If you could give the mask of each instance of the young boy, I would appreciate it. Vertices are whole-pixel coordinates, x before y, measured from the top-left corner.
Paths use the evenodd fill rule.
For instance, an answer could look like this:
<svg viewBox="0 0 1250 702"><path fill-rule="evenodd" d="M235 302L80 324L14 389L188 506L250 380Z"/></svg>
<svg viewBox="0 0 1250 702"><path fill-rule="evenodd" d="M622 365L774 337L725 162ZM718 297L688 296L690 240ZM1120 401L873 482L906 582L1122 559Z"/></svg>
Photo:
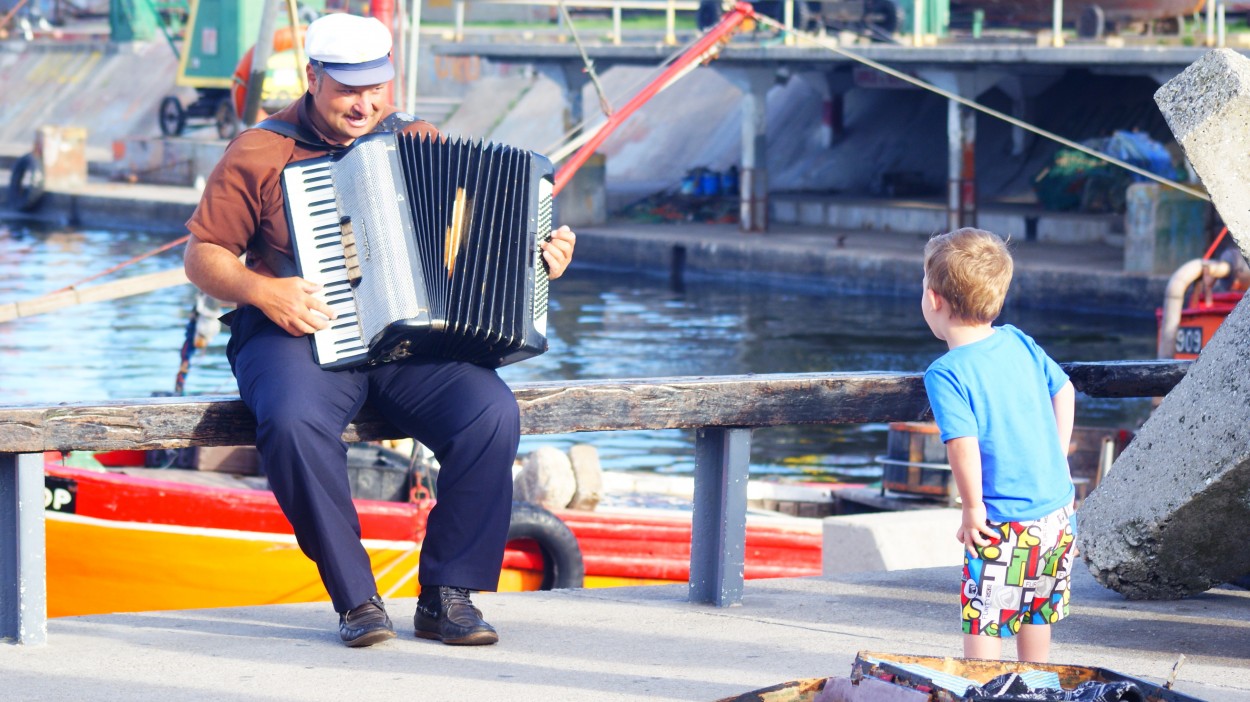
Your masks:
<svg viewBox="0 0 1250 702"><path fill-rule="evenodd" d="M1047 662L1050 648L1050 624L1067 616L1069 605L1069 576L1074 549L1073 487L1066 458L1073 425L1075 390L1062 369L1029 337L1011 325L990 326L1001 310L1014 269L1011 256L1001 238L984 230L965 228L932 237L925 247L922 313L933 334L948 344L949 351L931 364L925 374L925 386L962 502L962 524L955 535L965 548L962 597L963 649L966 658L1000 659L1002 638L1017 635L1017 654L1020 661Z"/></svg>

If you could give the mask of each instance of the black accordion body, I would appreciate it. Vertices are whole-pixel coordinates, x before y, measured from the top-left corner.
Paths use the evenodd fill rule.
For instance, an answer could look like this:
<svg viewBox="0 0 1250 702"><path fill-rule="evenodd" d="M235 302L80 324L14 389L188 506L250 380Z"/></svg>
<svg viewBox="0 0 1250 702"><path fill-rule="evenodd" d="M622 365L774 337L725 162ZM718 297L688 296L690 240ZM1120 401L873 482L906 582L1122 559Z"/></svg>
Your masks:
<svg viewBox="0 0 1250 702"><path fill-rule="evenodd" d="M289 164L282 172L287 217L299 276L323 285L317 294L338 314L329 327L312 335L315 360L324 368L338 369L410 355L436 356L495 368L540 354L547 350L546 327L548 276L540 245L551 237L552 164L542 155L512 147L382 132L363 137L341 152Z"/></svg>

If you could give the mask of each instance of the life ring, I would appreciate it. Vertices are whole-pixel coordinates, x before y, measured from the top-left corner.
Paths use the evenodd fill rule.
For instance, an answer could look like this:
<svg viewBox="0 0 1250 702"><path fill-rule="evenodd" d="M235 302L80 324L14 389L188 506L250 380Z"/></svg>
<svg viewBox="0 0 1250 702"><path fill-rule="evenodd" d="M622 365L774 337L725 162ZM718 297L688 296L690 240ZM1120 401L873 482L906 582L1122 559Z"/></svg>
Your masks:
<svg viewBox="0 0 1250 702"><path fill-rule="evenodd" d="M33 154L25 154L17 159L12 168L8 192L8 203L19 211L26 212L34 210L40 203L44 194L44 175L41 163Z"/></svg>
<svg viewBox="0 0 1250 702"><path fill-rule="evenodd" d="M242 56L237 64L232 77L231 94L236 116L242 121L255 47L253 44ZM290 26L280 28L274 32L272 42L272 52L277 53L293 49L295 34ZM258 121L266 117L267 113L260 107L257 117ZM298 34L301 39L307 26L300 26Z"/></svg>
<svg viewBox="0 0 1250 702"><path fill-rule="evenodd" d="M584 583L584 563L576 537L565 523L548 510L530 503L513 501L507 540L510 548L529 550L536 547L542 558L543 568L541 590L580 588Z"/></svg>

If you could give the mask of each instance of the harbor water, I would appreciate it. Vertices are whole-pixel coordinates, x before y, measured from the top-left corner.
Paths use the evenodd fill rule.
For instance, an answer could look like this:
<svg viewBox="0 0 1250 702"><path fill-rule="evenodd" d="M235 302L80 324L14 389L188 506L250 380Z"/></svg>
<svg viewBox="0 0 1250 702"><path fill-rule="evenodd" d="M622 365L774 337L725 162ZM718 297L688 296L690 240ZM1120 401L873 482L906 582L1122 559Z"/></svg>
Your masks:
<svg viewBox="0 0 1250 702"><path fill-rule="evenodd" d="M552 284L548 353L502 369L500 374L509 382L838 371L921 371L945 349L926 328L919 311L919 270L915 298L831 295L815 283L745 282L711 277L686 279L680 289L671 288L667 273L603 271L575 264L566 276ZM50 403L138 398L173 392L195 291L187 285L147 294L78 306L0 324L0 394L5 404ZM43 229L14 225L0 226L0 303L23 300L52 292L168 243L170 236L124 231ZM752 476L784 480L873 482L880 474L873 458L885 452L887 427L875 425L768 428L754 432ZM1006 309L1000 319L1025 329L1060 362L1152 358L1155 344L1154 317L1039 309ZM693 432L670 430L524 437L521 454L545 444L565 448L577 442L595 445L605 469L682 475L693 470ZM184 388L187 394L237 394L224 352L228 330L194 355ZM1077 424L1135 429L1150 411L1150 400L1078 398ZM97 282L164 270L181 264L181 249L147 258Z"/></svg>

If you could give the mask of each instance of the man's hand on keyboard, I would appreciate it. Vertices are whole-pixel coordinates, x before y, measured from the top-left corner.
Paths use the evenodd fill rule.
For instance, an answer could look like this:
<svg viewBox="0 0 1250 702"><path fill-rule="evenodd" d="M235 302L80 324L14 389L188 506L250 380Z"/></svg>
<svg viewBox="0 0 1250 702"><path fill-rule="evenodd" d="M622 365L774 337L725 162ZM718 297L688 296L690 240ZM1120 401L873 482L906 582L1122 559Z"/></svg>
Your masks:
<svg viewBox="0 0 1250 702"><path fill-rule="evenodd" d="M255 303L262 312L280 327L294 336L303 336L324 329L336 314L316 294L322 287L297 276L287 278L267 278L261 283L264 287Z"/></svg>

